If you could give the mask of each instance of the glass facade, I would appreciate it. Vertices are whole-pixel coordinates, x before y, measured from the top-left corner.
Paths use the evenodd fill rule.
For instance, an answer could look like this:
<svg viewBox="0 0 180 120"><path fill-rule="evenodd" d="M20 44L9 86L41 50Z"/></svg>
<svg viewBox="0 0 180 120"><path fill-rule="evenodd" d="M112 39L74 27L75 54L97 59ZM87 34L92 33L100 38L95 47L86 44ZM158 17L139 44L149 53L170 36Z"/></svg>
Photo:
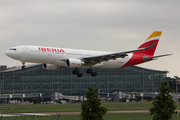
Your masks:
<svg viewBox="0 0 180 120"><path fill-rule="evenodd" d="M110 69L100 68L96 68L92 69L98 73L98 76L94 77L86 73L86 69L83 68L79 69L83 74L83 77L80 78L72 74L73 69L64 67L53 70L47 70L43 69L41 65L36 65L28 68L24 70L21 69L17 70L6 71L0 72L0 94L16 94L20 93L24 94L29 93L42 93L43 97L50 97L52 93L59 92L65 95L74 95L79 96L77 95L84 96L87 91L87 87L90 86L94 88L99 88L101 91L101 93L112 93L120 91L127 93L134 92L144 92L148 93L155 92L159 92L160 82L166 80L166 75L167 71L159 71L141 68L141 67L134 66L123 68Z"/></svg>

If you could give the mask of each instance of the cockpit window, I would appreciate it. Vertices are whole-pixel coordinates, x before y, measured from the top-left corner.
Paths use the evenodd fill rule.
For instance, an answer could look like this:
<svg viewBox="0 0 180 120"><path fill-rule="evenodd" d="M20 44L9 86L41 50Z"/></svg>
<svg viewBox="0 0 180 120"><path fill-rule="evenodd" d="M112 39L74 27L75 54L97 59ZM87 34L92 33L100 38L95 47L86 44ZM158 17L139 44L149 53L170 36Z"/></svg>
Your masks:
<svg viewBox="0 0 180 120"><path fill-rule="evenodd" d="M16 48L12 48L8 49L11 50L16 51Z"/></svg>

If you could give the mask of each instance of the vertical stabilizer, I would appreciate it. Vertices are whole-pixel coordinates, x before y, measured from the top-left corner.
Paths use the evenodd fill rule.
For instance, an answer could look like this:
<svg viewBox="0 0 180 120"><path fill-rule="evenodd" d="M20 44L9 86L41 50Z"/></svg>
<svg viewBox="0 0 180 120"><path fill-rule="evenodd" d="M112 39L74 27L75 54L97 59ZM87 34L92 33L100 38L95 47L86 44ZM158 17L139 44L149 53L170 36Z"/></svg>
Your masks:
<svg viewBox="0 0 180 120"><path fill-rule="evenodd" d="M157 45L159 41L159 39L161 35L162 31L154 31L145 41L145 42L138 47L138 49L147 47L155 43L155 46L152 48L140 51L136 52L137 53L142 53L148 56L153 56L155 52Z"/></svg>
<svg viewBox="0 0 180 120"><path fill-rule="evenodd" d="M145 48L149 48L147 49L135 52L133 54L130 60L123 66L121 67L125 67L134 65L141 64L141 63L149 61L153 59L153 56L155 52L160 37L162 32L160 31L154 31L145 41L145 42L138 47L138 49Z"/></svg>

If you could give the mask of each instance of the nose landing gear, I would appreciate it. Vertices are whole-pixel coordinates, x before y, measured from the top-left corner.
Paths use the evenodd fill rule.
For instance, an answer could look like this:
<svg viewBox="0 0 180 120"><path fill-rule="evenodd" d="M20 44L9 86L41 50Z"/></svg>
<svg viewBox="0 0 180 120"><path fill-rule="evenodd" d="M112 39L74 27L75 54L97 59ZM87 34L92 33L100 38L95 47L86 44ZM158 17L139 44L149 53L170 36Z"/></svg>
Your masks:
<svg viewBox="0 0 180 120"><path fill-rule="evenodd" d="M23 63L22 69L26 69L25 62L21 61L22 65Z"/></svg>

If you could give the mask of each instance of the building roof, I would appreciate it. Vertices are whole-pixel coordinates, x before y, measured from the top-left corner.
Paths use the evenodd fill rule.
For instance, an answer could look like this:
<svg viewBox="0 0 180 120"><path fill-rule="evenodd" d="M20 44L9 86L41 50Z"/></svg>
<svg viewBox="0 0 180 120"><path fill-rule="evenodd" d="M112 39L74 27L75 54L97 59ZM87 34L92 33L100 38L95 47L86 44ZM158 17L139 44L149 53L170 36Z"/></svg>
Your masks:
<svg viewBox="0 0 180 120"><path fill-rule="evenodd" d="M8 72L20 70L22 69L22 66L12 66L14 67L10 67L2 71L0 71L0 73L4 72ZM157 70L145 68L137 66L133 66L141 69L142 69L154 71L164 72L168 73L170 71ZM30 68L36 66L43 65L41 64L28 64L27 63L26 68ZM132 67L131 65L130 67Z"/></svg>
<svg viewBox="0 0 180 120"><path fill-rule="evenodd" d="M0 71L0 73L3 72L9 72L19 70L23 69L22 68L22 66L12 66L14 67L10 67L2 71ZM27 63L26 68L34 67L35 66L42 65L40 64L28 64Z"/></svg>

